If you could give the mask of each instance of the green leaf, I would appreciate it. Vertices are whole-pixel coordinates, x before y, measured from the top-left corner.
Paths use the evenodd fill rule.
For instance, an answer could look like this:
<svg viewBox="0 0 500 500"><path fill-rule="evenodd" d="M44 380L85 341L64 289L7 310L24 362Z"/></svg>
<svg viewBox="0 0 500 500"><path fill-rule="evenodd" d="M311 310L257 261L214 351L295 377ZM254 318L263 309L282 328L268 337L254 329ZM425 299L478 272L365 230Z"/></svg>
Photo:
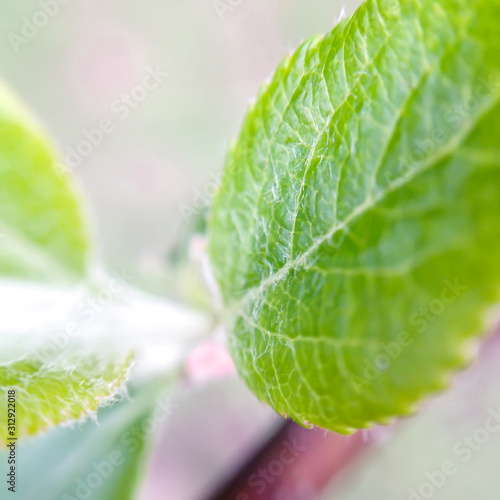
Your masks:
<svg viewBox="0 0 500 500"><path fill-rule="evenodd" d="M66 359L55 362L47 362L31 359L16 361L0 367L0 410L7 416L8 394L15 390L15 429L12 435L7 432L8 418L0 420L0 447L4 447L9 437L19 437L35 434L68 421L82 419L95 413L102 403L111 401L127 378L130 364L130 358L123 361L121 365L100 363L98 356L82 357L74 360Z"/></svg>
<svg viewBox="0 0 500 500"><path fill-rule="evenodd" d="M29 296L36 283L64 285L73 284L85 278L89 244L79 201L68 178L63 175L52 148L30 115L14 95L0 81L0 301L3 305L0 320L0 415L0 447L12 435L7 433L7 396L9 390L16 390L16 429L12 432L19 437L35 433L66 421L80 419L94 412L101 402L112 399L127 377L131 357L123 353L103 354L102 342L92 344L86 339L74 340L74 331L51 332L64 344L64 348L46 335L42 324L32 325L30 331L15 332L5 324L8 311L19 309L16 326L37 313L27 300L25 309L17 307L13 284L24 286L22 297ZM48 286L43 295L49 296L51 290ZM64 307L62 299L58 304L60 309ZM63 288L70 297L70 289ZM45 346L40 344L48 338ZM46 353L54 351L53 357Z"/></svg>
<svg viewBox="0 0 500 500"><path fill-rule="evenodd" d="M486 314L500 298L500 57L500 2L496 0L435 0L411 1L369 0L325 37L311 38L281 64L269 85L265 86L247 115L239 139L230 152L222 182L214 201L209 223L211 263L223 297L231 351L240 374L258 397L297 421L346 433L413 412L423 397L448 385L451 375L472 357L471 344L484 329Z"/></svg>
<svg viewBox="0 0 500 500"><path fill-rule="evenodd" d="M80 205L69 179L64 175L53 148L29 113L7 87L0 80L0 276L57 283L70 283L82 278L85 272L89 243Z"/></svg>
<svg viewBox="0 0 500 500"><path fill-rule="evenodd" d="M175 408L167 398L165 382L151 381L131 389L130 397L111 406L99 409L96 420L89 420L82 424L76 424L74 428L69 427L54 429L46 435L22 441L18 450L16 499L29 500L35 498L42 500L76 500L84 498L95 500L127 500L135 498L151 446L158 431ZM0 453L0 472L7 463L7 451Z"/></svg>

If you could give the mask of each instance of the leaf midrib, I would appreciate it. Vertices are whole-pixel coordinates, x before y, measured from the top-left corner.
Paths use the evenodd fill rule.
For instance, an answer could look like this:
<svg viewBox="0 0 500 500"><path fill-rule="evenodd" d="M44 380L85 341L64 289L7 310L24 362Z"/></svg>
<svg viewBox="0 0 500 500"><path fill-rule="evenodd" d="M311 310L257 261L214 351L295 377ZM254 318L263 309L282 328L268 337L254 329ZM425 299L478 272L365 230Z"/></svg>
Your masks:
<svg viewBox="0 0 500 500"><path fill-rule="evenodd" d="M248 289L239 300L228 307L231 316L239 314L239 310L243 309L248 302L252 302L264 293L267 288L271 287L282 279L293 269L297 269L326 241L331 238L337 233L345 229L354 221L373 208L389 195L406 186L418 177L437 165L440 161L456 152L468 136L474 132L476 126L484 116L500 103L500 95L495 95L486 101L482 108L478 110L477 114L473 117L454 135L440 148L417 168L408 175L389 184L387 190L379 191L375 194L372 193L341 222L335 225L325 234L316 238L313 244L306 250L289 261L275 273L262 280L260 284Z"/></svg>

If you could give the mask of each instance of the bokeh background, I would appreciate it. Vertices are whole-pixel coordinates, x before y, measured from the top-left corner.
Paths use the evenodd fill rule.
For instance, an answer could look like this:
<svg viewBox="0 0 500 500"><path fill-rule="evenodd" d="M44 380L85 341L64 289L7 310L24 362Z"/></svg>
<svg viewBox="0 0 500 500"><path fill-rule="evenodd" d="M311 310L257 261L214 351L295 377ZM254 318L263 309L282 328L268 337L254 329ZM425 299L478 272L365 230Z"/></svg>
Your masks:
<svg viewBox="0 0 500 500"><path fill-rule="evenodd" d="M85 194L96 232L97 254L111 269L127 268L134 276L134 284L154 293L203 305L203 298L197 297L189 277L179 274L179 259L188 232L209 202L230 141L237 135L246 107L256 94L260 84L271 76L278 62L306 37L331 30L344 5L347 14L352 13L360 2L331 0L148 0L70 0L63 4L53 0L0 0L0 73L36 113L61 150L61 163L71 170ZM453 451L456 444L482 426L490 411L499 411L498 359L500 344L493 338L475 367L461 376L451 392L430 402L419 416L387 430L377 430L366 437L363 450L348 462L325 493L325 500L395 500L427 498L442 500L499 500L500 433L490 433L465 462ZM150 471L143 481L142 500L201 500L210 494L256 451L283 422L270 411L259 404L234 376L211 384L180 391L174 398L175 410L160 432ZM279 500L313 500L318 494L307 485L307 467L302 478L272 496ZM430 496L410 496L448 459L457 464L457 471L440 486L422 490ZM146 89L143 82L148 73L158 76L155 88ZM92 136L95 142L90 149L81 144ZM107 132L96 132L105 120ZM47 4L50 15L39 14ZM310 462L326 458L311 455ZM75 162L75 151L82 159Z"/></svg>
<svg viewBox="0 0 500 500"><path fill-rule="evenodd" d="M256 94L260 84L271 76L279 61L307 37L331 29L343 6L338 0L315 0L313 4L302 0L177 0L141 2L137 0L67 0L63 5L53 0L60 10L44 24L43 0L1 0L0 32L1 74L35 111L60 148L65 164L71 167L84 189L95 217L101 254L109 266L124 265L133 270L144 285L172 293L166 261L190 209L208 204L210 191L223 165L227 147L237 134L247 105ZM71 151L77 151L87 132L97 129L102 119L111 120L116 127L73 168ZM165 73L156 89L133 93L151 70ZM128 116L122 107L127 97L131 97ZM351 1L346 8L351 13L359 2Z"/></svg>

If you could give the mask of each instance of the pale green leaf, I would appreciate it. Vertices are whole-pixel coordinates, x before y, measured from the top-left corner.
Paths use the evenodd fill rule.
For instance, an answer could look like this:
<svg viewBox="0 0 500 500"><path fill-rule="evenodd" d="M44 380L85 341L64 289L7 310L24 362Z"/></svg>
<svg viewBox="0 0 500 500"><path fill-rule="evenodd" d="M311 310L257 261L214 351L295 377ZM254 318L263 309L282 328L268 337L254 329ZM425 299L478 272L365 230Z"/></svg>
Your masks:
<svg viewBox="0 0 500 500"><path fill-rule="evenodd" d="M50 282L63 283L73 282L83 277L88 256L89 243L80 205L73 188L52 146L30 114L24 108L15 95L0 80L0 276Z"/></svg>
<svg viewBox="0 0 500 500"><path fill-rule="evenodd" d="M64 174L52 148L34 120L8 88L0 81L0 278L1 282L0 299L2 310L0 317L0 415L0 447L12 436L20 437L42 431L53 425L81 418L94 412L101 402L111 399L126 379L130 362L128 355L121 352L103 354L102 344L96 341L93 345L84 339L79 339L79 349L70 332L63 334L64 349L52 340L40 345L46 338L45 325L35 323L29 331L15 332L5 324L7 314L16 309L15 287L24 286L21 297L29 296L35 283L66 285L75 283L85 278L89 244L80 203L69 180ZM7 395L9 390L16 391L16 413L14 430L7 432ZM16 327L38 312L29 306L17 312ZM64 325L58 330L50 333L61 336ZM45 353L44 348L54 351L54 356ZM51 295L48 287L44 296ZM58 305L63 308L63 300Z"/></svg>
<svg viewBox="0 0 500 500"><path fill-rule="evenodd" d="M500 56L500 2L496 0L427 0L417 1L369 0L325 37L311 38L281 64L269 85L265 86L247 115L239 139L230 152L220 188L214 199L209 225L211 262L223 297L231 350L239 373L258 397L299 422L347 432L413 412L423 397L448 385L452 373L471 358L471 341L484 331L485 315L499 299L500 271Z"/></svg>
<svg viewBox="0 0 500 500"><path fill-rule="evenodd" d="M4 446L10 437L20 437L45 431L52 427L69 421L81 419L93 414L103 402L112 400L112 396L118 391L127 378L130 363L130 359L124 360L121 365L99 363L98 355L49 363L37 360L16 361L0 367L0 409L6 417L9 391L15 390L15 430L11 435L7 427L8 422L7 418L0 419L0 448Z"/></svg>

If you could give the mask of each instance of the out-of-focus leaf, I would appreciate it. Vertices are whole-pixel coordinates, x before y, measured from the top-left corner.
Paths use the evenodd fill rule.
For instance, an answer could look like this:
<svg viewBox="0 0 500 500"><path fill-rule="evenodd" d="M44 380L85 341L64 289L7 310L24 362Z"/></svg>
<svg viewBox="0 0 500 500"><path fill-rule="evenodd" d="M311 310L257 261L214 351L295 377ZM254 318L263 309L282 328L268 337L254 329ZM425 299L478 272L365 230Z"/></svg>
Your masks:
<svg viewBox="0 0 500 500"><path fill-rule="evenodd" d="M20 444L18 452L18 485L15 498L21 500L82 500L127 500L135 498L149 448L157 431L170 415L174 408L167 396L164 382L160 385L156 382L133 389L130 398L98 410L97 421L89 420L83 424L75 424L74 428L68 427L54 429L46 435L25 440ZM2 465L8 460L5 451L0 454Z"/></svg>
<svg viewBox="0 0 500 500"><path fill-rule="evenodd" d="M80 203L69 180L62 171L52 147L34 120L8 88L0 81L0 278L5 294L1 295L0 311L13 307L6 282L21 282L27 287L37 283L64 285L74 284L85 277L89 243ZM73 351L71 356L64 356L64 350L56 346L54 356L35 353L42 337L41 325L35 325L31 334L20 337L1 324L5 313L0 313L0 358L0 445L13 435L20 436L34 433L69 420L78 419L96 410L100 403L114 395L126 378L131 359L124 354L104 356L98 341L93 349L83 340L79 340L86 348L85 354ZM7 393L10 389L16 391L16 428L12 435L7 433ZM68 332L63 340L67 345L73 340ZM27 309L21 313L28 316L34 311ZM19 316L19 324L25 319Z"/></svg>
<svg viewBox="0 0 500 500"><path fill-rule="evenodd" d="M18 437L31 435L68 421L84 418L97 410L100 404L112 397L126 380L131 360L126 358L121 365L100 363L97 354L96 357L59 360L49 362L29 359L13 362L0 367L0 410L7 416L7 400L9 391L15 390L16 396L15 431L11 434L8 430L8 421L6 417L0 420L0 445L4 445L9 437Z"/></svg>
<svg viewBox="0 0 500 500"><path fill-rule="evenodd" d="M0 276L56 283L70 283L83 278L88 257L89 242L80 204L72 185L57 157L52 146L36 122L15 95L0 80Z"/></svg>

